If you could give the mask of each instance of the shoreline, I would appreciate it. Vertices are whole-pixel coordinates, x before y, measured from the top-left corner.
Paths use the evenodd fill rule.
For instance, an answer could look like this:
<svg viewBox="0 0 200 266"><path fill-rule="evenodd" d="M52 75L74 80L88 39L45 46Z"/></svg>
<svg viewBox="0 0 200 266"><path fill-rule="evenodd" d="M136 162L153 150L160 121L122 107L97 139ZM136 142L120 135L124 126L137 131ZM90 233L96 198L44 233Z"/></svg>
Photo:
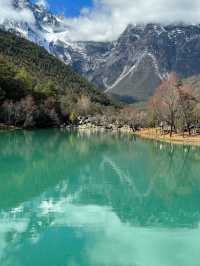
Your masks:
<svg viewBox="0 0 200 266"><path fill-rule="evenodd" d="M200 146L200 134L198 135L193 135L189 136L187 133L183 138L183 134L173 134L171 138L169 134L162 135L159 128L146 128L134 131L127 125L125 125L122 127L118 128L113 125L107 126L106 128L104 127L95 125L90 123L90 124L81 125L77 126L70 125L65 127L58 127L58 129L63 130L76 130L84 132L93 133L97 132L106 133L104 132L120 133L132 135L140 137L140 138L152 140L169 143L172 143L181 145L185 145ZM21 128L0 123L0 131L13 131L21 129L23 128Z"/></svg>
<svg viewBox="0 0 200 266"><path fill-rule="evenodd" d="M75 128L79 131L87 131L91 133L94 132L100 132L104 133L105 132L122 133L136 136L145 139L153 140L162 142L178 144L179 145L185 145L200 146L200 134L196 135L193 135L189 136L188 133L185 133L184 138L182 134L176 134L174 133L170 138L170 134L166 134L164 135L160 134L160 129L158 128L146 128L134 131L128 125L124 125L123 127L118 128L112 125L113 127L106 129L99 126L92 125L90 124L91 125L86 125Z"/></svg>
<svg viewBox="0 0 200 266"><path fill-rule="evenodd" d="M187 145L200 146L200 135L193 135L189 136L188 134L185 134L184 138L182 134L174 134L170 137L169 133L164 135L160 134L160 130L155 128L145 128L147 129L142 129L132 134L134 134L144 139L154 140L164 142L177 144L182 145Z"/></svg>
<svg viewBox="0 0 200 266"><path fill-rule="evenodd" d="M22 129L20 128L12 125L8 125L6 124L0 123L0 131L12 131Z"/></svg>

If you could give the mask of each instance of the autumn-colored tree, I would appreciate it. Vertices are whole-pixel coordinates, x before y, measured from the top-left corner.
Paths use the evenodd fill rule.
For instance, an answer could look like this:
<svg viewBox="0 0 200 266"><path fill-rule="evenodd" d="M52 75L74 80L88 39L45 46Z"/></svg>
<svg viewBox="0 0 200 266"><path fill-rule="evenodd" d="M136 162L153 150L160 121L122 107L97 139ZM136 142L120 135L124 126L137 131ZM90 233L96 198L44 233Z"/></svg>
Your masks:
<svg viewBox="0 0 200 266"><path fill-rule="evenodd" d="M85 95L81 95L78 100L77 105L77 107L79 114L87 115L90 110L91 106L91 101L89 97Z"/></svg>
<svg viewBox="0 0 200 266"><path fill-rule="evenodd" d="M23 126L26 128L29 128L34 127L35 124L34 117L36 111L36 107L34 99L32 96L28 96L21 100L21 113L25 114L24 115L24 122ZM19 113L19 116L22 116L22 114L20 115Z"/></svg>
<svg viewBox="0 0 200 266"><path fill-rule="evenodd" d="M175 128L175 124L177 116L179 104L179 95L177 87L178 85L178 80L177 75L173 73L169 75L169 77L165 80L164 80L156 91L154 96L152 97L151 102L157 116L158 121L162 122L166 122L170 127L170 136L172 136L173 131Z"/></svg>
<svg viewBox="0 0 200 266"><path fill-rule="evenodd" d="M65 117L69 116L70 113L74 112L75 104L76 106L77 102L76 95L73 95L72 93L68 93L64 95L60 98L60 108L63 116Z"/></svg>
<svg viewBox="0 0 200 266"><path fill-rule="evenodd" d="M196 120L197 113L196 112L196 106L198 102L194 92L193 88L190 84L186 84L181 81L177 78L176 74L170 74L168 79L164 80L156 91L154 95L150 101L151 110L153 110L153 114L154 120L161 123L165 123L170 126L170 137L174 129L179 128L183 133L187 129L188 133L191 134L191 129Z"/></svg>

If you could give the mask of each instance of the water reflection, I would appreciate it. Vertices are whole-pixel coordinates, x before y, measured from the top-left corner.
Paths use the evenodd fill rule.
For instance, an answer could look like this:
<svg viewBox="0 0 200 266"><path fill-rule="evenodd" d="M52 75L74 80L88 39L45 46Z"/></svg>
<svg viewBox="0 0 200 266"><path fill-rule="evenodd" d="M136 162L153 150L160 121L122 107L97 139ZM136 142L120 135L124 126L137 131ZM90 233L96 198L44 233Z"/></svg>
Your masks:
<svg viewBox="0 0 200 266"><path fill-rule="evenodd" d="M163 265L198 265L199 258L200 230L199 226L195 229L180 229L172 230L161 228L149 228L132 226L128 223L123 223L113 210L107 207L91 205L81 205L73 204L71 198L62 198L56 201L52 198L38 199L35 208L31 205L23 205L23 219L18 212L14 214L10 212L8 217L0 218L1 226L0 238L1 256L1 265L36 265L41 265L41 261L45 263L44 265L60 265L55 263L63 260L67 262L76 263L76 265L122 265L126 266L133 265L152 265L156 266ZM49 255L37 253L42 250L50 250ZM54 260L55 252L59 252L58 260ZM28 261L29 257L33 261ZM30 207L32 210L30 214Z"/></svg>
<svg viewBox="0 0 200 266"><path fill-rule="evenodd" d="M0 191L0 265L25 266L45 265L52 266L60 265L95 266L158 266L162 265L171 266L194 266L199 265L200 255L198 251L200 243L200 230L199 226L200 216L200 174L200 152L199 148L171 145L158 142L144 141L139 139L135 141L132 137L104 135L85 136L84 134L49 131L23 132L19 131L0 135L0 178L1 182Z"/></svg>

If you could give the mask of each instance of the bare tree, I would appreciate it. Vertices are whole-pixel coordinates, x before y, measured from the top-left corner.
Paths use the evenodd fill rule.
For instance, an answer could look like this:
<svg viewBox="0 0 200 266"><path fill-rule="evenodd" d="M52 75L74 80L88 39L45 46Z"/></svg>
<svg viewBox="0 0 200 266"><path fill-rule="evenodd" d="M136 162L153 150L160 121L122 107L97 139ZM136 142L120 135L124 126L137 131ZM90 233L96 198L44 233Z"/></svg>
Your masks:
<svg viewBox="0 0 200 266"><path fill-rule="evenodd" d="M125 107L121 110L120 117L122 121L131 126L133 130L135 130L140 127L142 127L146 124L147 116L146 112L138 108L132 107L133 106L129 106Z"/></svg>
<svg viewBox="0 0 200 266"><path fill-rule="evenodd" d="M183 128L186 127L189 134L190 135L191 135L191 131L192 125L196 122L195 119L195 112L194 112L196 104L197 104L197 98L194 93L192 86L188 84L180 84L178 87L179 98L179 102L180 114L183 118L183 124L184 122Z"/></svg>
<svg viewBox="0 0 200 266"><path fill-rule="evenodd" d="M35 123L34 119L34 115L36 110L36 107L34 99L32 96L26 96L25 98L21 100L22 110L24 113L25 118L24 123L23 127L24 126L26 128L30 127L34 127Z"/></svg>
<svg viewBox="0 0 200 266"><path fill-rule="evenodd" d="M152 103L155 109L155 112L159 118L159 120L167 123L170 127L170 135L171 137L174 129L175 131L175 124L177 116L179 103L179 95L177 87L178 81L177 77L174 73L169 76L167 80L164 80L156 91L156 92L152 99Z"/></svg>
<svg viewBox="0 0 200 266"><path fill-rule="evenodd" d="M91 106L91 101L89 97L85 95L81 95L79 99L78 100L77 105L78 113L80 114L87 115L90 110Z"/></svg>

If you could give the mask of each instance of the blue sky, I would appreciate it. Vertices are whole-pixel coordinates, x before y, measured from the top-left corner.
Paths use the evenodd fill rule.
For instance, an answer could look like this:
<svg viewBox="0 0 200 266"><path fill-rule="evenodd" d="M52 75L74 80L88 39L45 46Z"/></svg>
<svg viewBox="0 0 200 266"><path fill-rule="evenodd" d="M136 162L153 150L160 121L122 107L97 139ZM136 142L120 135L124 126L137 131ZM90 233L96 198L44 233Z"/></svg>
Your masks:
<svg viewBox="0 0 200 266"><path fill-rule="evenodd" d="M54 12L52 13L59 13L64 12L67 17L75 17L79 15L80 14L80 10L84 7L92 7L92 0L47 0L47 1L49 5L50 10Z"/></svg>

